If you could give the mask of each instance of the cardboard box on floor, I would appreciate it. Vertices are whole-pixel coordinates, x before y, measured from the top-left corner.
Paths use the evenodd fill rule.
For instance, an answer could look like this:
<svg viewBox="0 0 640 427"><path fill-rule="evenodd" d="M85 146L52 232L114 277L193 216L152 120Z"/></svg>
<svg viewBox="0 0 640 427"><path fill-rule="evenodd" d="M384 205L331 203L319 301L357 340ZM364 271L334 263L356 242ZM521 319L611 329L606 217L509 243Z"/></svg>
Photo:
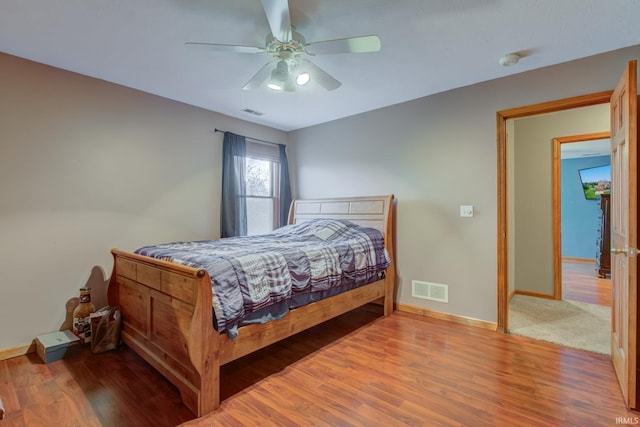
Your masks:
<svg viewBox="0 0 640 427"><path fill-rule="evenodd" d="M38 354L45 363L50 363L62 359L68 348L71 345L79 343L79 338L70 331L66 330L43 335L36 337L36 349Z"/></svg>

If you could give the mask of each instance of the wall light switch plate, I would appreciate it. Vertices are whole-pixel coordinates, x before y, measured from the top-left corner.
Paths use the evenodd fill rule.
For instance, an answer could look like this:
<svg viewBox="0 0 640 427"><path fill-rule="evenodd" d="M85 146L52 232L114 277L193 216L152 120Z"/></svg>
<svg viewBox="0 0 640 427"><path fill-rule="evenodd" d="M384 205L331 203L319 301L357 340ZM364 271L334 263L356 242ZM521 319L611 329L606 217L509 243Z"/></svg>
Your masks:
<svg viewBox="0 0 640 427"><path fill-rule="evenodd" d="M472 205L461 205L460 208L460 217L473 217L474 215L474 209Z"/></svg>

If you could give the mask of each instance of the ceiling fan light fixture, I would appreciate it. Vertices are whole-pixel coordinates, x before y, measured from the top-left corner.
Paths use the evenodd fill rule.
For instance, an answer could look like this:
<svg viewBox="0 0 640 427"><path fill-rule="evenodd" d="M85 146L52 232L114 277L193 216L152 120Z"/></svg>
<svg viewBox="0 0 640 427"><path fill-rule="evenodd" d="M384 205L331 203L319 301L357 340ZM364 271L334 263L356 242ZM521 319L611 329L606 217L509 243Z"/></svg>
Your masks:
<svg viewBox="0 0 640 427"><path fill-rule="evenodd" d="M272 79L278 80L280 81L284 81L289 78L289 68L287 62L284 60L280 60L277 64L275 69L273 70L272 75Z"/></svg>
<svg viewBox="0 0 640 427"><path fill-rule="evenodd" d="M302 86L306 85L310 80L310 74L307 72L302 72L297 76L296 81L297 85Z"/></svg>
<svg viewBox="0 0 640 427"><path fill-rule="evenodd" d="M267 85L272 90L280 91L284 89L286 84L287 80L289 80L289 70L288 65L285 60L280 60L277 64L275 69L271 73L271 77Z"/></svg>

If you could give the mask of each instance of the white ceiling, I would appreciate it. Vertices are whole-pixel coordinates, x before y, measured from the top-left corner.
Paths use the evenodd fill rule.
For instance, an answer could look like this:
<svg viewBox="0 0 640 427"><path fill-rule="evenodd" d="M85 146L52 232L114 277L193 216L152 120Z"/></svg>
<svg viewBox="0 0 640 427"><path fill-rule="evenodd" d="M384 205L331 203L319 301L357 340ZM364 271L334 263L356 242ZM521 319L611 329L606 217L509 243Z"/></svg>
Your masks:
<svg viewBox="0 0 640 427"><path fill-rule="evenodd" d="M0 4L0 51L137 89L246 120L289 131L479 82L638 44L640 39L637 23L640 16L639 0L290 0L292 22L309 42L363 35L378 34L382 43L381 51L376 53L314 56L312 61L341 82L343 86L331 92L312 87L293 93L276 93L265 88L248 92L240 89L270 58L264 55L211 52L186 47L183 42L190 41L263 46L269 28L260 0L3 0ZM501 55L518 51L525 56L515 67L501 67L497 62ZM259 117L243 112L245 108L265 113Z"/></svg>
<svg viewBox="0 0 640 427"><path fill-rule="evenodd" d="M611 154L610 143L610 139L603 139L586 141L567 143L560 144L561 159L580 158L609 155Z"/></svg>

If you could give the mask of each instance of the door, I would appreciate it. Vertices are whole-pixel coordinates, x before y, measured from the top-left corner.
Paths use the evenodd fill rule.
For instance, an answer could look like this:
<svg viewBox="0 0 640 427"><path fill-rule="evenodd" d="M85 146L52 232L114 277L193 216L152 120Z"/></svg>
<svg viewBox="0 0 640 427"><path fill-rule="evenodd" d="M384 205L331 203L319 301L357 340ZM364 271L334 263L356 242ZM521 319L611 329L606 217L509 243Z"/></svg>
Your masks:
<svg viewBox="0 0 640 427"><path fill-rule="evenodd" d="M630 61L611 97L611 157L612 179L611 219L612 285L613 292L611 346L612 361L627 407L636 408L636 398L637 290L637 222L638 218L637 139L637 61Z"/></svg>

